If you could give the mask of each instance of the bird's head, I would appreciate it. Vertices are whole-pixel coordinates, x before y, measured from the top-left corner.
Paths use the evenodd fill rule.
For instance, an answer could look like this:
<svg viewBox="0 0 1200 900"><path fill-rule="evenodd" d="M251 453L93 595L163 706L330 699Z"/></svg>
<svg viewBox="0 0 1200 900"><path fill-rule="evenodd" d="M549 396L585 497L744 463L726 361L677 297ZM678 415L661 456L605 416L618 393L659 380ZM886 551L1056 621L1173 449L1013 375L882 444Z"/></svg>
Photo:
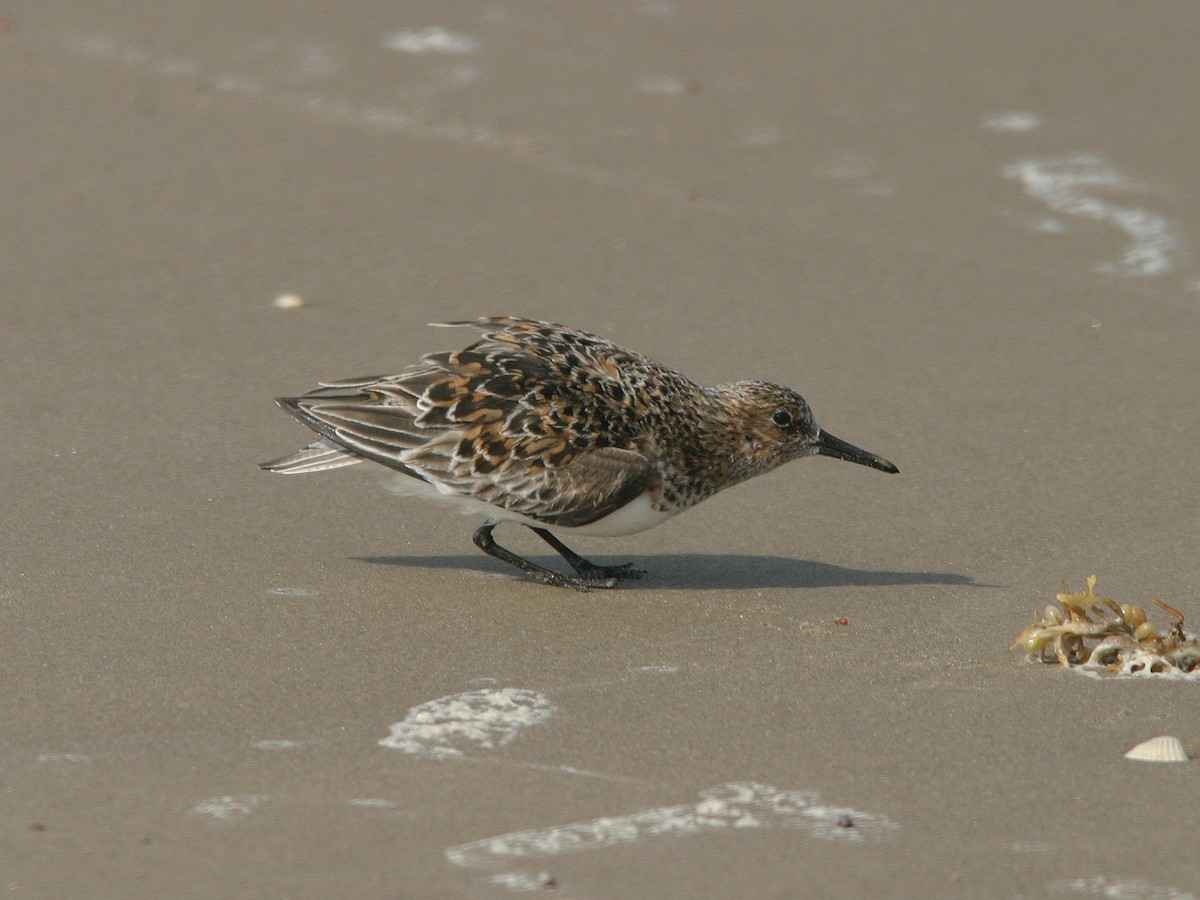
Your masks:
<svg viewBox="0 0 1200 900"><path fill-rule="evenodd" d="M751 466L763 471L801 457L819 455L845 460L891 473L898 473L897 467L889 461L835 437L818 426L807 401L794 390L767 382L738 382L718 388L717 394L726 408L739 439L740 451Z"/></svg>

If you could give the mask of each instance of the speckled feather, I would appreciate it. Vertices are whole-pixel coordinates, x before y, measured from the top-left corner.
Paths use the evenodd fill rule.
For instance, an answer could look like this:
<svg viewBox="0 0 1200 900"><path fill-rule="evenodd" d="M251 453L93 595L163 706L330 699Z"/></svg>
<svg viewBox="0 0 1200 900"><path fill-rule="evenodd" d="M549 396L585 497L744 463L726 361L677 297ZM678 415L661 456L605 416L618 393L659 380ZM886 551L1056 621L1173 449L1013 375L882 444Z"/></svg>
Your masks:
<svg viewBox="0 0 1200 900"><path fill-rule="evenodd" d="M325 438L293 455L263 466L284 473L308 472L373 460L433 485L443 494L468 497L554 528L576 528L598 522L642 495L664 516L679 512L722 489L799 457L819 453L817 428L806 401L791 389L763 382L743 382L704 388L669 368L595 336L558 325L510 317L493 317L447 325L476 327L482 337L463 350L430 354L404 373L328 382L301 397L279 399L279 404Z"/></svg>

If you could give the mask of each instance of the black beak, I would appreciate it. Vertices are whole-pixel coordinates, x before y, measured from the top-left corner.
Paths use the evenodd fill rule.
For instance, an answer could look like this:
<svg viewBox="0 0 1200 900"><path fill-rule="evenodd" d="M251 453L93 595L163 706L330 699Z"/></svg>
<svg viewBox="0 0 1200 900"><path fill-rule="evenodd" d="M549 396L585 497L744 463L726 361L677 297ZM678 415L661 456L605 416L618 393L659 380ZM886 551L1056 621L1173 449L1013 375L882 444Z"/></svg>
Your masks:
<svg viewBox="0 0 1200 900"><path fill-rule="evenodd" d="M887 473L896 474L899 470L895 465L883 458L852 445L821 430L815 443L817 454L844 460L878 469Z"/></svg>

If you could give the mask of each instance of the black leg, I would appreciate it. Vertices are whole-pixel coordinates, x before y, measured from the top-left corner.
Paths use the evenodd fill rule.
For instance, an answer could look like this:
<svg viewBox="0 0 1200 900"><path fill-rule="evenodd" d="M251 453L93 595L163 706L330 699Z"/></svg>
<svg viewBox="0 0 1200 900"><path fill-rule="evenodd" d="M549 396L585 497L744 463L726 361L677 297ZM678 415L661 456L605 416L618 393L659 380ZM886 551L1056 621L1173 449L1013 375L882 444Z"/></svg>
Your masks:
<svg viewBox="0 0 1200 900"><path fill-rule="evenodd" d="M487 554L503 561L520 569L538 581L548 585L572 588L586 593L593 587L613 587L616 583L615 579L605 582L588 580L583 577L570 576L542 567L523 558L497 544L492 536L492 532L497 523L488 521L473 534L473 540L477 547Z"/></svg>
<svg viewBox="0 0 1200 900"><path fill-rule="evenodd" d="M637 569L631 564L616 566L602 566L592 563L574 552L545 528L530 528L550 545L567 561L580 577L589 583L599 586L601 582L636 579L645 574L645 570ZM602 586L612 586L606 583Z"/></svg>

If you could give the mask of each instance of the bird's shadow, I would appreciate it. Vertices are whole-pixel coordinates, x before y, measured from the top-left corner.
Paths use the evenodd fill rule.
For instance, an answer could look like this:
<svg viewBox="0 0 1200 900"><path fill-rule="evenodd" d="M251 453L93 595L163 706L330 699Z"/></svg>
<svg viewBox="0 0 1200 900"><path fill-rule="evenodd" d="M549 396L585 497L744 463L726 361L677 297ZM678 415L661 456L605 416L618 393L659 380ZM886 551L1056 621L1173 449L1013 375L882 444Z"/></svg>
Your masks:
<svg viewBox="0 0 1200 900"><path fill-rule="evenodd" d="M629 562L648 573L641 579L622 582L621 589L725 589L730 590L778 587L805 588L866 586L871 587L940 584L980 587L988 587L967 576L952 573L913 571L862 570L796 558L746 554L663 554L602 561L606 564ZM516 579L526 578L510 567L482 556L389 556L351 557L358 561L372 564L435 569L473 570L496 574L510 573ZM540 565L565 571L561 560L553 556L537 556L529 558Z"/></svg>

